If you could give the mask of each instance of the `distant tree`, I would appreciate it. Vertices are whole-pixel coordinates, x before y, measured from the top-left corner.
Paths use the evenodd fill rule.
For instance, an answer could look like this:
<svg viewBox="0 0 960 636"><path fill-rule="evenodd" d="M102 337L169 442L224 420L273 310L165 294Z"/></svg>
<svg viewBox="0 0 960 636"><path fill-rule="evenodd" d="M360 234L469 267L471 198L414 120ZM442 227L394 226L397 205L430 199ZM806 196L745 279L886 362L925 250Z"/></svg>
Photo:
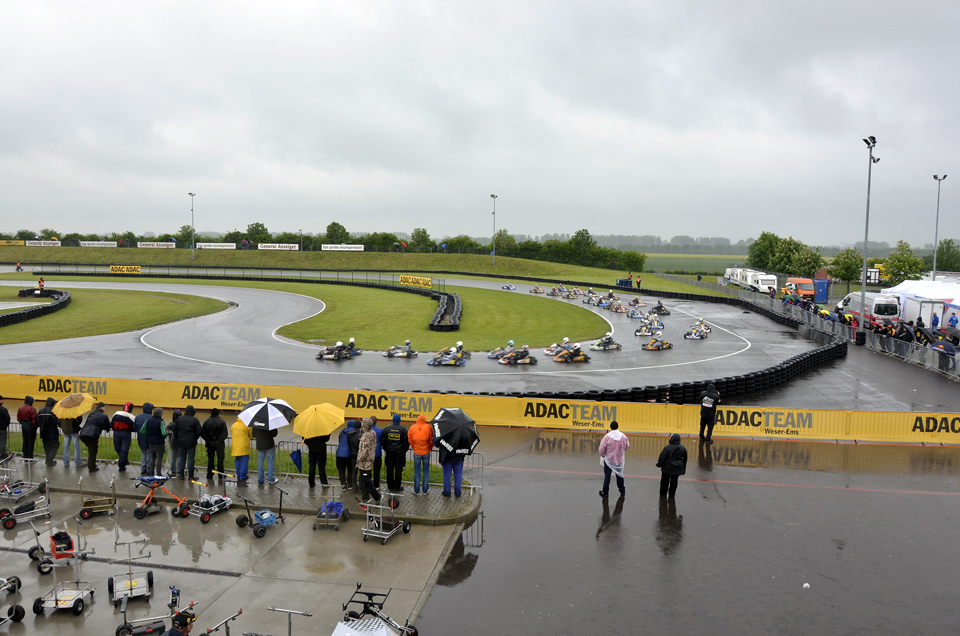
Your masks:
<svg viewBox="0 0 960 636"><path fill-rule="evenodd" d="M273 237L264 224L259 222L255 222L248 225L246 231L246 239L254 244L261 243L269 243L273 242Z"/></svg>
<svg viewBox="0 0 960 636"><path fill-rule="evenodd" d="M454 237L443 239L440 243L447 243L446 251L449 253L473 253L471 254L483 253L485 250L484 246L470 237L465 235L459 235Z"/></svg>
<svg viewBox="0 0 960 636"><path fill-rule="evenodd" d="M542 260L561 263L572 262L571 249L569 242L566 240L548 240L542 243L541 252L541 256Z"/></svg>
<svg viewBox="0 0 960 636"><path fill-rule="evenodd" d="M517 244L516 255L518 258L534 260L540 260L542 253L542 245L537 241L531 240L527 240Z"/></svg>
<svg viewBox="0 0 960 636"><path fill-rule="evenodd" d="M192 226L184 223L174 235L177 241L177 248L189 248L192 243Z"/></svg>
<svg viewBox="0 0 960 636"><path fill-rule="evenodd" d="M331 222L326 229L326 235L325 242L329 244L346 244L351 242L351 237L344 226L337 222Z"/></svg>
<svg viewBox="0 0 960 636"><path fill-rule="evenodd" d="M672 245L694 245L698 242L692 237L685 235L678 235L671 238L672 239L668 242Z"/></svg>
<svg viewBox="0 0 960 636"><path fill-rule="evenodd" d="M958 247L953 239L944 239L939 242L937 250L937 268L939 272L960 272L960 247ZM932 269L932 261L930 265Z"/></svg>
<svg viewBox="0 0 960 636"><path fill-rule="evenodd" d="M885 259L884 263L890 286L895 286L905 280L920 279L925 269L923 259L915 255L909 244L901 239L891 254Z"/></svg>
<svg viewBox="0 0 960 636"><path fill-rule="evenodd" d="M847 283L847 293L850 293L851 281L860 280L862 275L863 259L862 255L857 248L847 248L838 252L834 257L827 268L828 275Z"/></svg>
<svg viewBox="0 0 960 636"><path fill-rule="evenodd" d="M31 230L26 230L22 229L17 231L15 238L18 240L35 240L35 237L39 235Z"/></svg>
<svg viewBox="0 0 960 636"><path fill-rule="evenodd" d="M517 245L516 241L513 236L510 235L506 228L503 228L497 231L495 239L496 243L496 253L503 256L511 256L515 254Z"/></svg>
<svg viewBox="0 0 960 636"><path fill-rule="evenodd" d="M778 247L766 267L772 271L786 273L806 277L811 277L826 263L817 249L811 248L805 244L790 237L786 239L780 239Z"/></svg>
<svg viewBox="0 0 960 636"><path fill-rule="evenodd" d="M234 228L234 230L225 234L222 239L224 243L233 243L238 245L245 239L245 235L240 231Z"/></svg>
<svg viewBox="0 0 960 636"><path fill-rule="evenodd" d="M389 252L394 250L396 244L399 244L400 240L395 234L383 232L375 232L361 237L357 240L363 244L366 251L381 252Z"/></svg>
<svg viewBox="0 0 960 636"><path fill-rule="evenodd" d="M770 232L763 232L758 239L749 246L748 251L747 266L761 270L773 269L770 264L778 250L782 239L775 234Z"/></svg>
<svg viewBox="0 0 960 636"><path fill-rule="evenodd" d="M284 232L273 237L273 241L278 243L289 244L295 244L299 246L300 242L300 232Z"/></svg>
<svg viewBox="0 0 960 636"><path fill-rule="evenodd" d="M435 244L426 229L422 228L415 228L413 231L408 245L409 251L418 252L432 252L435 248Z"/></svg>

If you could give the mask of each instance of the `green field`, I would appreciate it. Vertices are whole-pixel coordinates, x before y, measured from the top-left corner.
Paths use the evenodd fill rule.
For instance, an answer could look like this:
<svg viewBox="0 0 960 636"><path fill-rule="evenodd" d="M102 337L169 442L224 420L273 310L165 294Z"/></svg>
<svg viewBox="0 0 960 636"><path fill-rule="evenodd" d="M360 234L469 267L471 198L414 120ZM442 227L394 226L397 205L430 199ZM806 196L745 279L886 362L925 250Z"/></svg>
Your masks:
<svg viewBox="0 0 960 636"><path fill-rule="evenodd" d="M747 255L699 255L677 254L647 254L645 271L659 271L664 273L685 274L722 275L726 268L741 265L746 261Z"/></svg>

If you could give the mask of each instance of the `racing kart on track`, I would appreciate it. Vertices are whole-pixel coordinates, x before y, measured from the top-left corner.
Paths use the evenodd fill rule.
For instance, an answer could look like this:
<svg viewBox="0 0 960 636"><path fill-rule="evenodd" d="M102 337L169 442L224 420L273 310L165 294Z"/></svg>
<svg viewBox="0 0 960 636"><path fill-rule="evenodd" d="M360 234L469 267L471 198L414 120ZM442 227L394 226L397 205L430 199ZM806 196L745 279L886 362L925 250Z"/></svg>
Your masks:
<svg viewBox="0 0 960 636"><path fill-rule="evenodd" d="M541 294L545 293L544 290L537 285L535 285L531 290L530 288L529 293L537 294Z"/></svg>
<svg viewBox="0 0 960 636"><path fill-rule="evenodd" d="M515 290L518 288L513 284L509 282L501 287L504 290Z"/></svg>
<svg viewBox="0 0 960 636"><path fill-rule="evenodd" d="M550 346L544 349L544 354L551 357L557 355L567 349L563 346L555 343Z"/></svg>
<svg viewBox="0 0 960 636"><path fill-rule="evenodd" d="M557 297L561 296L561 292L558 291L556 287L553 287L550 292L546 292L546 295L549 296Z"/></svg>
<svg viewBox="0 0 960 636"><path fill-rule="evenodd" d="M487 353L487 357L491 359L496 359L498 360L504 356L509 354L515 351L515 348L512 347L508 348L503 348L499 347Z"/></svg>
<svg viewBox="0 0 960 636"><path fill-rule="evenodd" d="M581 351L575 354L573 351L563 351L553 358L555 362L570 363L580 363L589 362L590 358L587 354Z"/></svg>
<svg viewBox="0 0 960 636"><path fill-rule="evenodd" d="M409 350L399 345L394 345L383 352L383 357L394 358L413 358L417 357L418 353L417 351L411 349Z"/></svg>
<svg viewBox="0 0 960 636"><path fill-rule="evenodd" d="M596 294L591 293L584 296L581 303L588 304L595 304L598 298Z"/></svg>
<svg viewBox="0 0 960 636"><path fill-rule="evenodd" d="M636 307L643 307L647 305L643 302L643 301L638 298L640 297L635 297L634 299L630 301L629 306Z"/></svg>
<svg viewBox="0 0 960 636"><path fill-rule="evenodd" d="M622 349L622 345L613 341L606 343L601 339L590 345L590 349L594 351L616 351Z"/></svg>
<svg viewBox="0 0 960 636"><path fill-rule="evenodd" d="M499 364L510 365L537 365L537 358L525 352L521 355L521 351L514 351L503 356L498 360Z"/></svg>
<svg viewBox="0 0 960 636"><path fill-rule="evenodd" d="M670 315L670 311L660 302L658 301L657 305L651 310L650 314L656 314L661 316L665 316Z"/></svg>
<svg viewBox="0 0 960 636"><path fill-rule="evenodd" d="M635 309L630 309L627 313L628 318L634 318L643 319L645 322L648 318L648 315L643 311L637 308L633 308Z"/></svg>
<svg viewBox="0 0 960 636"><path fill-rule="evenodd" d="M644 323L639 326L635 331L635 336L653 336L655 331L649 324Z"/></svg>
<svg viewBox="0 0 960 636"><path fill-rule="evenodd" d="M316 357L317 360L341 360L350 359L355 356L360 355L361 351L357 349L341 348L331 346L321 348Z"/></svg>
<svg viewBox="0 0 960 636"><path fill-rule="evenodd" d="M609 308L611 312L616 313L627 313L628 309L618 302L614 302Z"/></svg>
<svg viewBox="0 0 960 636"><path fill-rule="evenodd" d="M466 360L459 352L452 355L449 354L448 350L444 349L436 353L432 359L427 362L427 365L432 366L465 366Z"/></svg>
<svg viewBox="0 0 960 636"><path fill-rule="evenodd" d="M697 340L702 340L707 338L709 332L705 330L701 329L699 325L693 325L684 335L684 339Z"/></svg>
<svg viewBox="0 0 960 636"><path fill-rule="evenodd" d="M562 297L565 299L577 299L579 295L572 291L568 291L564 293Z"/></svg>
<svg viewBox="0 0 960 636"><path fill-rule="evenodd" d="M655 351L669 349L673 347L671 343L664 341L657 341L656 339L652 339L652 340L642 346L643 350L651 351Z"/></svg>

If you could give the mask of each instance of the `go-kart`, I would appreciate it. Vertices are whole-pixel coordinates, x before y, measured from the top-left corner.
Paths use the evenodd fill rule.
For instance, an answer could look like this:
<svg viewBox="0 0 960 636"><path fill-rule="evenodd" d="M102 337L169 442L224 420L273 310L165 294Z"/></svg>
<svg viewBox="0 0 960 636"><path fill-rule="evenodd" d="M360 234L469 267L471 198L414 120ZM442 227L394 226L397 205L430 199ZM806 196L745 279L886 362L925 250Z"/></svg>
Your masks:
<svg viewBox="0 0 960 636"><path fill-rule="evenodd" d="M638 298L640 297L635 297L631 302L630 300L629 306L638 307L643 307L647 305L643 302L643 301Z"/></svg>
<svg viewBox="0 0 960 636"><path fill-rule="evenodd" d="M651 341L643 345L641 349L649 351L655 351L669 349L673 347L671 343L664 341L657 341L656 339L652 339Z"/></svg>
<svg viewBox="0 0 960 636"><path fill-rule="evenodd" d="M432 366L465 366L466 360L460 353L449 355L446 350L442 350L435 355L432 359L427 362L427 365Z"/></svg>
<svg viewBox="0 0 960 636"><path fill-rule="evenodd" d="M571 291L574 293L579 296L585 295L586 292L583 291L578 288L580 287L576 287Z"/></svg>
<svg viewBox="0 0 960 636"><path fill-rule="evenodd" d="M417 357L418 353L417 351L398 345L394 345L383 352L383 357L394 358L413 358Z"/></svg>
<svg viewBox="0 0 960 636"><path fill-rule="evenodd" d="M521 358L519 351L514 351L499 358L498 363L506 365L533 365L537 364L537 358L525 352Z"/></svg>
<svg viewBox="0 0 960 636"><path fill-rule="evenodd" d="M573 351L563 351L553 358L555 362L570 363L574 363L589 362L590 358L587 354L581 351L575 354Z"/></svg>
<svg viewBox="0 0 960 636"><path fill-rule="evenodd" d="M586 294L582 300L582 303L587 304L595 304L598 298L597 294L590 293Z"/></svg>
<svg viewBox="0 0 960 636"><path fill-rule="evenodd" d="M565 299L577 299L579 295L572 291L568 291L564 293L562 297Z"/></svg>
<svg viewBox="0 0 960 636"><path fill-rule="evenodd" d="M501 287L503 288L501 289L508 290L515 290L518 288L513 284L509 282Z"/></svg>
<svg viewBox="0 0 960 636"><path fill-rule="evenodd" d="M635 336L653 336L655 330L648 324L641 324L635 331Z"/></svg>
<svg viewBox="0 0 960 636"><path fill-rule="evenodd" d="M538 286L535 285L532 289L529 290L529 293L540 294L541 294L545 293L543 289Z"/></svg>
<svg viewBox="0 0 960 636"><path fill-rule="evenodd" d="M590 345L590 349L596 351L614 351L622 349L622 347L619 343L613 342L606 343L601 339Z"/></svg>
<svg viewBox="0 0 960 636"><path fill-rule="evenodd" d="M684 334L684 339L696 340L700 340L708 338L708 332L704 330L700 329L698 325L694 325L691 329Z"/></svg>
<svg viewBox="0 0 960 636"><path fill-rule="evenodd" d="M606 299L610 301L620 300L619 296L610 291L609 293L602 297Z"/></svg>
<svg viewBox="0 0 960 636"><path fill-rule="evenodd" d="M649 316L644 312L637 308L633 308L635 309L630 309L627 313L628 318L637 318L646 320Z"/></svg>
<svg viewBox="0 0 960 636"><path fill-rule="evenodd" d="M670 311L660 302L658 300L658 304L652 309L650 313L655 314L662 316L670 315Z"/></svg>
<svg viewBox="0 0 960 636"><path fill-rule="evenodd" d="M690 329L696 328L709 333L713 330L708 324L703 321L703 319L699 319L697 323L695 323Z"/></svg>
<svg viewBox="0 0 960 636"><path fill-rule="evenodd" d="M331 346L322 348L318 353L316 357L317 360L339 360L350 359L362 353L359 349L339 348Z"/></svg>
<svg viewBox="0 0 960 636"><path fill-rule="evenodd" d="M627 313L628 309L618 302L614 302L609 308L610 311L614 313Z"/></svg>
<svg viewBox="0 0 960 636"><path fill-rule="evenodd" d="M544 349L544 354L552 357L566 350L566 347L565 347L556 343Z"/></svg>
<svg viewBox="0 0 960 636"><path fill-rule="evenodd" d="M560 292L554 287L548 292L546 292L546 295L549 296L557 297L561 296L561 292Z"/></svg>
<svg viewBox="0 0 960 636"><path fill-rule="evenodd" d="M491 359L499 359L506 355L515 351L515 348L512 347L508 348L503 348L499 347L487 353L487 357Z"/></svg>

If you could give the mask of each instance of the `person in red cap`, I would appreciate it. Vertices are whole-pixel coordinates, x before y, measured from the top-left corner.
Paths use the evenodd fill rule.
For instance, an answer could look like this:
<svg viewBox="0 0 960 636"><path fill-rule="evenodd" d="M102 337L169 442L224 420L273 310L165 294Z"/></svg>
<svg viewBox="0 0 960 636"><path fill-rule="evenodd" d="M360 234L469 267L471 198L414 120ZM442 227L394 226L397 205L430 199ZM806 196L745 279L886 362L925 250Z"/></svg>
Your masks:
<svg viewBox="0 0 960 636"><path fill-rule="evenodd" d="M125 472L128 464L128 457L132 439L132 432L135 426L135 417L132 412L133 406L132 402L126 402L121 410L117 411L112 417L111 422L114 440L114 447L118 456L118 472Z"/></svg>

